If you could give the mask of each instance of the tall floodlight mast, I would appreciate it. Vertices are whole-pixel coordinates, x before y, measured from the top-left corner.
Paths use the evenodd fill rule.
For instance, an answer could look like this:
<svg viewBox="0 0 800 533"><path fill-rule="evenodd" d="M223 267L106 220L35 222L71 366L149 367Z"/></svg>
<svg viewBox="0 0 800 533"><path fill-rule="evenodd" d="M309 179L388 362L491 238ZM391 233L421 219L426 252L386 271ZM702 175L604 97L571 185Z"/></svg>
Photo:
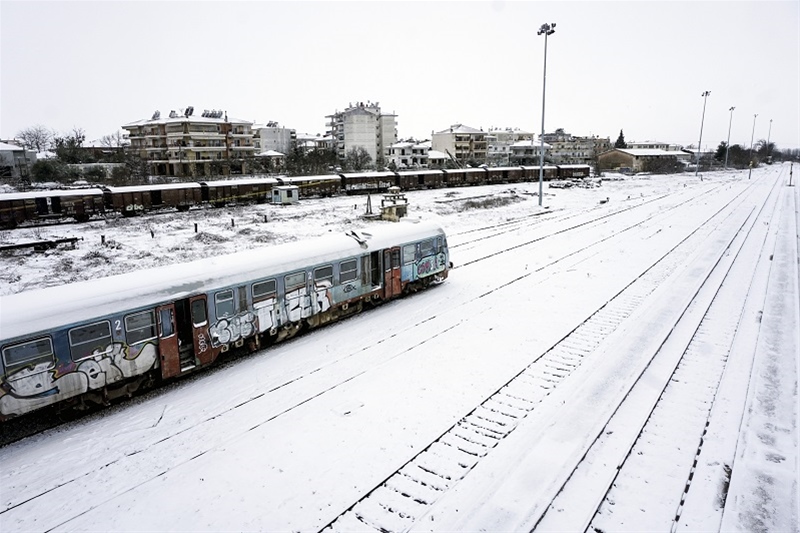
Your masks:
<svg viewBox="0 0 800 533"><path fill-rule="evenodd" d="M733 106L729 109L730 113L729 128L727 141L726 146L726 153L725 158L724 169L727 169L729 149L730 147L730 136L732 121L732 115L735 108Z"/></svg>
<svg viewBox="0 0 800 533"><path fill-rule="evenodd" d="M540 141L540 162L539 185L539 206L542 207L543 183L544 144L544 137L545 103L546 77L547 45L547 37L555 32L556 23L549 24L545 23L540 28L536 34L545 36L544 58L543 77L542 106L542 117Z"/></svg>
<svg viewBox="0 0 800 533"><path fill-rule="evenodd" d="M710 95L710 91L704 91L701 95L704 99L703 111L701 119L700 137L698 145L696 164L696 171L695 176L697 176L699 171L700 163L702 140L703 127L704 119L704 112L705 114L707 96Z"/></svg>

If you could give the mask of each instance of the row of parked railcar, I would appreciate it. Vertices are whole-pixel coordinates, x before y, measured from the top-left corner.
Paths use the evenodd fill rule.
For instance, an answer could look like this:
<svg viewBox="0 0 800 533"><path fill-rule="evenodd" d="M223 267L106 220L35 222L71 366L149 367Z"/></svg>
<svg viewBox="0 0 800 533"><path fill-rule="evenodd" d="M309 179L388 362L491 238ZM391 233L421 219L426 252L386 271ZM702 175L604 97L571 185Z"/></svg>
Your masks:
<svg viewBox="0 0 800 533"><path fill-rule="evenodd" d="M410 190L534 181L539 179L540 166L506 167L348 173L315 176L242 178L244 179L129 186L106 186L95 188L56 190L4 194L0 194L0 227L11 228L23 223L63 218L72 218L80 222L88 221L91 217L114 213L130 216L157 209L170 208L185 211L194 206L209 205L219 207L232 204L271 202L276 186L297 185L300 197L318 197L386 192L389 187L396 186L405 191ZM543 179L550 180L589 177L589 165L554 165L543 167Z"/></svg>

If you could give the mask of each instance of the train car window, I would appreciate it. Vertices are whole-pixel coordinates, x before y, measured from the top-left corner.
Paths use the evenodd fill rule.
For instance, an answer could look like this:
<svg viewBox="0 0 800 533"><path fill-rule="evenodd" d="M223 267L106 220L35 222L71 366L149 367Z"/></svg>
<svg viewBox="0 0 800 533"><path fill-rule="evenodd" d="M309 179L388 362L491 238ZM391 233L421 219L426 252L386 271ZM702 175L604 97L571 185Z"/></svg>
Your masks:
<svg viewBox="0 0 800 533"><path fill-rule="evenodd" d="M414 244L410 244L403 247L403 264L406 265L413 263L415 259L415 248L416 248Z"/></svg>
<svg viewBox="0 0 800 533"><path fill-rule="evenodd" d="M333 273L333 266L324 266L326 267L321 267L314 270L314 278L315 282L327 282L328 285L332 285Z"/></svg>
<svg viewBox="0 0 800 533"><path fill-rule="evenodd" d="M43 364L54 365L54 354L51 338L42 338L10 346L3 348L2 353L6 376L26 366L32 366Z"/></svg>
<svg viewBox="0 0 800 533"><path fill-rule="evenodd" d="M434 247L433 240L428 240L420 243L420 253L421 257L425 257L434 254Z"/></svg>
<svg viewBox="0 0 800 533"><path fill-rule="evenodd" d="M267 280L253 284L252 288L253 296L254 301L259 301L270 297L274 297L276 292L276 280Z"/></svg>
<svg viewBox="0 0 800 533"><path fill-rule="evenodd" d="M356 279L357 275L357 260L352 260L346 261L339 263L339 280L340 284L349 281Z"/></svg>
<svg viewBox="0 0 800 533"><path fill-rule="evenodd" d="M174 333L173 317L173 313L172 309L166 308L168 309L160 309L160 337L165 338L172 336Z"/></svg>
<svg viewBox="0 0 800 533"><path fill-rule="evenodd" d="M125 316L126 341L131 345L151 340L156 338L155 315L153 311L144 312Z"/></svg>
<svg viewBox="0 0 800 533"><path fill-rule="evenodd" d="M285 289L287 292L304 286L306 282L306 272L297 272L285 276L284 281L285 285Z"/></svg>
<svg viewBox="0 0 800 533"><path fill-rule="evenodd" d="M70 348L72 359L76 361L90 356L94 354L102 354L108 352L112 341L110 324L108 321L105 321L71 329L69 333Z"/></svg>
<svg viewBox="0 0 800 533"><path fill-rule="evenodd" d="M191 302L191 308L192 322L195 327L201 326L207 323L207 317L205 305L205 301L200 299Z"/></svg>
<svg viewBox="0 0 800 533"><path fill-rule="evenodd" d="M231 290L226 290L215 293L215 301L216 317L219 318L232 317L235 313L233 291Z"/></svg>
<svg viewBox="0 0 800 533"><path fill-rule="evenodd" d="M399 249L395 249L391 251L391 260L392 268L399 268L401 265L401 254Z"/></svg>

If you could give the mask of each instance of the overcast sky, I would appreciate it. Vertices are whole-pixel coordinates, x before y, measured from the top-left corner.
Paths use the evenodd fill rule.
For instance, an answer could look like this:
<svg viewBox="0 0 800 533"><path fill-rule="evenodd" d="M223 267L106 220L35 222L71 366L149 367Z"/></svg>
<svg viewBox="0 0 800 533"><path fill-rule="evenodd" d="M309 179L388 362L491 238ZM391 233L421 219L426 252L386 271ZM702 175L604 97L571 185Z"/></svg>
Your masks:
<svg viewBox="0 0 800 533"><path fill-rule="evenodd" d="M50 2L1 0L0 11L0 138L11 138L22 129L38 124L61 132L83 127L89 141L119 130L123 124L187 107L225 110L232 117L263 123L272 120L301 132L325 134L325 116L360 101L379 102L383 111L397 114L399 137L425 138L458 122L477 128L513 127L539 133L541 122L544 37L536 34L541 23L557 23L556 32L548 38L545 130L562 127L573 134L609 136L613 143L622 128L628 141L656 140L686 145L698 143L703 109L702 92L708 90L702 146L712 148L727 137L731 106L735 106L730 142L749 146L756 112L755 140L769 138L781 148L800 148L800 3L796 1L606 1L342 2L66 1Z"/></svg>

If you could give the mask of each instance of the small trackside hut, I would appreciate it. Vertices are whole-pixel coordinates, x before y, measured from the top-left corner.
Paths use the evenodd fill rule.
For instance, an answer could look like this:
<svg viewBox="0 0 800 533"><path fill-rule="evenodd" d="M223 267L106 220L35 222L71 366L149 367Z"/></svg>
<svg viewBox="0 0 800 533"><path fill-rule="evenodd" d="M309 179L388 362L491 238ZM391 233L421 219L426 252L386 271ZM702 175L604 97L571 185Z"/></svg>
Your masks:
<svg viewBox="0 0 800 533"><path fill-rule="evenodd" d="M0 297L0 421L55 404L107 403L110 399L130 394L142 385L179 377L212 364L223 354L239 347L252 350L361 311L365 306L376 305L445 280L451 267L445 233L436 223L375 223L375 227L174 265Z"/></svg>

